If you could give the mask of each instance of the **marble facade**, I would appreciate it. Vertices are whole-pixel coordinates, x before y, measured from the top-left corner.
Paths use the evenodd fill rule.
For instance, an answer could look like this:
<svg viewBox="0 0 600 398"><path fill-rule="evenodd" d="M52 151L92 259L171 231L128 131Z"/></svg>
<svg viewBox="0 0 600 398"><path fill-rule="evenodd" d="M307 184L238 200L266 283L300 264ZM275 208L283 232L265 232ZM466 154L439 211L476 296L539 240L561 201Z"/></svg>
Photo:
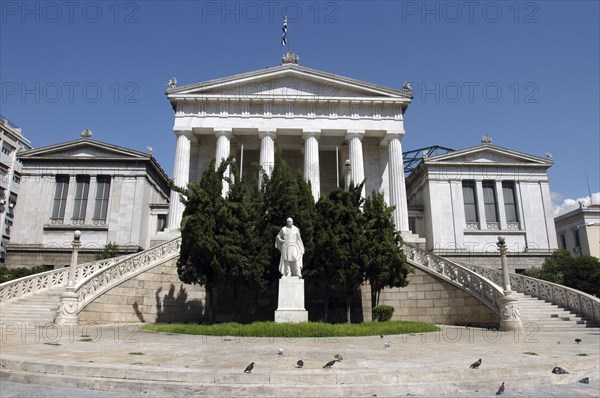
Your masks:
<svg viewBox="0 0 600 398"><path fill-rule="evenodd" d="M292 170L301 170L310 184L315 201L338 185L346 160L350 159L351 177L356 184L366 179L364 196L373 191L382 192L388 204L395 206L394 221L404 236L410 236L408 221L401 142L404 135L404 114L412 99L409 86L396 90L304 67L292 62L261 70L179 87L170 87L166 94L175 112L173 131L176 137L176 148L173 179L176 185L185 186L189 180L198 180L212 158L216 159L217 164L230 155L234 156L242 172L259 174L252 164L258 163L268 175L274 163L275 151L280 151ZM173 233L180 227L183 209L176 192L171 192L168 227ZM228 187L224 183L223 194L227 193Z"/></svg>

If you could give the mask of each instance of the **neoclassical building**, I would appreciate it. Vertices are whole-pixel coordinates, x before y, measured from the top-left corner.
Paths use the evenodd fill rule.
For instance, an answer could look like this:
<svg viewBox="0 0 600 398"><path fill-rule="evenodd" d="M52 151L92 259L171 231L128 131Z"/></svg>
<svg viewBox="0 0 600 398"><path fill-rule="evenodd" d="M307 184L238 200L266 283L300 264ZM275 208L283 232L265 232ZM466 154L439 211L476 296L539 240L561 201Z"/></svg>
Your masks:
<svg viewBox="0 0 600 398"><path fill-rule="evenodd" d="M282 65L213 80L177 87L171 84L166 94L175 112L173 129L176 136L176 149L173 180L177 186L184 186L191 180L198 180L212 157L218 163L233 153L243 173L259 173L253 164L259 164L268 174L273 166L275 151L279 150L292 169L302 170L311 187L315 199L336 187L343 171L346 160L350 161L351 177L354 182L366 180L364 194L374 191L382 192L388 204L395 206L394 219L397 227L408 241L414 237L409 230L401 141L404 135L404 115L413 98L408 84L400 91L301 66L288 52ZM171 192L168 227L173 231L180 227L183 208L177 193Z"/></svg>
<svg viewBox="0 0 600 398"><path fill-rule="evenodd" d="M496 242L499 235L505 236L508 249L509 267L517 271L534 266L540 266L545 258L558 248L556 236L547 170L553 163L552 156L540 157L491 144L493 140L487 135L482 137L480 145L435 156L425 157L407 178L409 221L412 231L426 239L426 250L460 262L499 266Z"/></svg>
<svg viewBox="0 0 600 398"><path fill-rule="evenodd" d="M567 213L557 216L554 220L559 244L561 249L569 250L575 256L586 255L600 258L600 204L590 204L588 207L580 203L580 207Z"/></svg>
<svg viewBox="0 0 600 398"><path fill-rule="evenodd" d="M0 115L0 140L2 151L0 154L0 230L2 231L0 245L0 264L5 262L6 254L6 247L10 240L15 218L15 209L17 206L21 184L21 173L22 165L17 159L17 154L21 151L32 149L31 143L23 134L21 130L2 115Z"/></svg>
<svg viewBox="0 0 600 398"><path fill-rule="evenodd" d="M18 206L10 242L7 246L6 265L10 267L39 265L55 268L70 264L71 244L75 229L82 232L79 262L92 261L97 253L109 242L118 244L122 252L134 252L149 248L159 236L166 223L169 196L168 177L151 154L151 150L140 152L92 139L90 130L84 130L80 139L39 148L19 153L21 183Z"/></svg>

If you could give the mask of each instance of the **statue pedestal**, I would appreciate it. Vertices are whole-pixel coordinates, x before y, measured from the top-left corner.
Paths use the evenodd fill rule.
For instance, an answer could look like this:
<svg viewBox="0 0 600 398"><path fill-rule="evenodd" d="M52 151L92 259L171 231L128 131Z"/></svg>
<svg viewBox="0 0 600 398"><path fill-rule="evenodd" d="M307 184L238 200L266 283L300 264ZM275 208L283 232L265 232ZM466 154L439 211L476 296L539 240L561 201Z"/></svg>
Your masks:
<svg viewBox="0 0 600 398"><path fill-rule="evenodd" d="M308 322L308 313L304 307L304 280L298 277L292 276L282 276L279 281L278 302L278 308L275 312L275 322L278 323L291 322L289 323Z"/></svg>

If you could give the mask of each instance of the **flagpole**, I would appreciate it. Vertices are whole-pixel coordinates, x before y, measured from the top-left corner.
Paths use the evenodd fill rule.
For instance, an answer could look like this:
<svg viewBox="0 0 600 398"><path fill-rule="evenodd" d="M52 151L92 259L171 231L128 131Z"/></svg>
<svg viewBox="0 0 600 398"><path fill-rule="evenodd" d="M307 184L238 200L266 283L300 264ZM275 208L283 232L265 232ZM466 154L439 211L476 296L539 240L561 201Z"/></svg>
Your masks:
<svg viewBox="0 0 600 398"><path fill-rule="evenodd" d="M287 12L285 16L286 26L286 36L287 52L290 52L290 42L288 37L289 29L287 16Z"/></svg>

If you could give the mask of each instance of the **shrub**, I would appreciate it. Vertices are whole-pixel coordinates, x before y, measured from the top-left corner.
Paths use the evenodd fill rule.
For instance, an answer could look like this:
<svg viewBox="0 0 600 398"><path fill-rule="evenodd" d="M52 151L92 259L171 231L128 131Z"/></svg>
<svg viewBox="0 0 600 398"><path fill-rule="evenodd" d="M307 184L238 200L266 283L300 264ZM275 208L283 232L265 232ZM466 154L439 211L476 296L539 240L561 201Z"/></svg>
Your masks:
<svg viewBox="0 0 600 398"><path fill-rule="evenodd" d="M24 267L16 268L12 268L0 267L0 283L8 282L8 281L21 278L27 276L47 271L49 270L49 267L41 266L35 266L37 267L29 268Z"/></svg>
<svg viewBox="0 0 600 398"><path fill-rule="evenodd" d="M373 321L380 322L385 322L391 320L392 317L394 312L394 308L392 306L384 305L380 305L373 308Z"/></svg>

